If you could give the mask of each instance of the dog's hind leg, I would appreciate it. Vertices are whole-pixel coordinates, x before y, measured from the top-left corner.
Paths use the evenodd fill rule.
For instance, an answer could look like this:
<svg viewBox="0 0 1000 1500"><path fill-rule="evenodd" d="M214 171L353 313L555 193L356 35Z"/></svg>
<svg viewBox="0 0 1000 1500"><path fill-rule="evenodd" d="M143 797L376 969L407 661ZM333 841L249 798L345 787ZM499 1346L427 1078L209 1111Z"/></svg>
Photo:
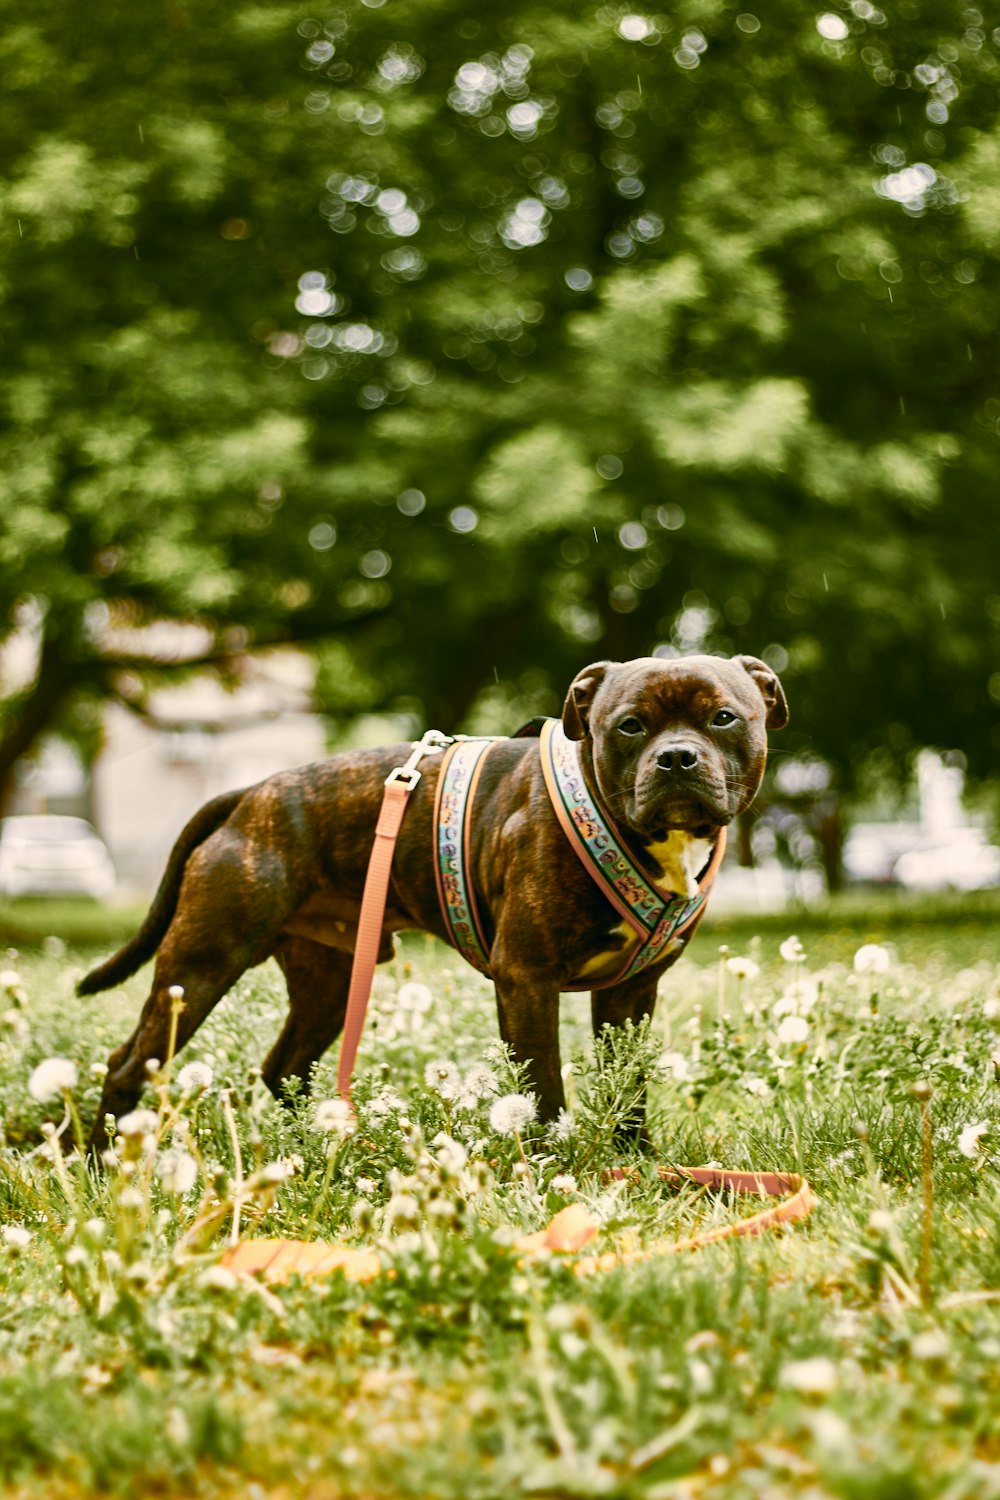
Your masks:
<svg viewBox="0 0 1000 1500"><path fill-rule="evenodd" d="M263 1079L272 1093L283 1102L283 1083L294 1076L301 1080L304 1093L309 1091L311 1070L343 1029L353 958L351 954L303 937L287 936L280 939L274 950L274 955L285 976L290 1008L284 1027L263 1065Z"/></svg>
<svg viewBox="0 0 1000 1500"><path fill-rule="evenodd" d="M169 932L157 957L151 992L129 1040L112 1052L90 1138L91 1147L100 1148L105 1140L105 1115L114 1115L115 1120L135 1108L147 1080L147 1062L154 1058L165 1062L171 1031L171 999L168 992L176 985L184 989L183 1006L178 1014L175 1053L188 1042L210 1012L246 970L254 967L265 955L251 950L248 944L216 944L190 948L189 939L173 938Z"/></svg>

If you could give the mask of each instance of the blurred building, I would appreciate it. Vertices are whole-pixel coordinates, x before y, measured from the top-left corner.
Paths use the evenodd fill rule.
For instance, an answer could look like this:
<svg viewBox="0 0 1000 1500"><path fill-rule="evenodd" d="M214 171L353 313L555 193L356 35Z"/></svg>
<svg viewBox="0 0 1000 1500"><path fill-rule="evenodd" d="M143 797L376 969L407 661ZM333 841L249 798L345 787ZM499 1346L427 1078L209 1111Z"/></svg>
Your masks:
<svg viewBox="0 0 1000 1500"><path fill-rule="evenodd" d="M10 813L63 812L89 818L108 845L118 874L120 894L147 894L156 886L172 844L186 821L204 802L222 791L252 784L273 773L321 758L327 753L325 723L311 708L314 666L309 657L291 650L278 650L243 659L240 683L231 690L206 673L150 694L144 716L112 704L105 709L103 747L88 778L70 745L50 739L37 757L24 765Z"/></svg>

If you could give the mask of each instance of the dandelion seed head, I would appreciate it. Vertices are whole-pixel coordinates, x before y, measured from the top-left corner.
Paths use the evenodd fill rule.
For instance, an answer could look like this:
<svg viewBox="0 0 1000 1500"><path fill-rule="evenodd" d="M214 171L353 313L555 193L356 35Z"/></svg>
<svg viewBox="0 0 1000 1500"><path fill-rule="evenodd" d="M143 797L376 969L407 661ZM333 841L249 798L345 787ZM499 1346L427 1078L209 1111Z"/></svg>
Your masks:
<svg viewBox="0 0 1000 1500"><path fill-rule="evenodd" d="M810 1031L809 1023L802 1017L797 1015L787 1015L781 1021L777 1030L778 1041L784 1044L798 1044L806 1041Z"/></svg>
<svg viewBox="0 0 1000 1500"><path fill-rule="evenodd" d="M570 1173L562 1173L554 1175L549 1185L552 1191L562 1196L569 1196L576 1193L578 1189L577 1179Z"/></svg>
<svg viewBox="0 0 1000 1500"><path fill-rule="evenodd" d="M120 1117L117 1122L118 1133L125 1138L150 1135L157 1130L158 1122L158 1116L154 1111L146 1109L137 1109Z"/></svg>
<svg viewBox="0 0 1000 1500"><path fill-rule="evenodd" d="M205 1289L221 1291L231 1291L236 1290L239 1284L237 1276L227 1268L220 1266L213 1266L206 1269L199 1279L199 1285Z"/></svg>
<svg viewBox="0 0 1000 1500"><path fill-rule="evenodd" d="M454 1063L446 1059L437 1059L427 1064L424 1073L425 1084L443 1100L447 1102L452 1102L458 1099L463 1091L462 1081L458 1069Z"/></svg>
<svg viewBox="0 0 1000 1500"><path fill-rule="evenodd" d="M985 1119L967 1126L959 1132L958 1143L958 1149L963 1156L971 1160L977 1159L981 1152L981 1142L983 1138L991 1133L991 1122Z"/></svg>
<svg viewBox="0 0 1000 1500"><path fill-rule="evenodd" d="M424 1015L431 1007L433 1002L432 990L425 984L414 981L408 981L400 986L397 995L397 1002L400 1009Z"/></svg>
<svg viewBox="0 0 1000 1500"><path fill-rule="evenodd" d="M796 964L805 962L806 954L802 944L797 936L793 935L783 941L779 947L779 953L783 960L789 963Z"/></svg>
<svg viewBox="0 0 1000 1500"><path fill-rule="evenodd" d="M492 1129L499 1134L510 1135L518 1133L537 1118L537 1107L533 1098L519 1093L513 1093L494 1100L489 1112L489 1122Z"/></svg>
<svg viewBox="0 0 1000 1500"><path fill-rule="evenodd" d="M853 966L855 973L860 974L869 973L878 974L886 972L891 967L891 954L887 948L878 944L864 944L854 953Z"/></svg>
<svg viewBox="0 0 1000 1500"><path fill-rule="evenodd" d="M32 1232L19 1225L4 1225L0 1233L6 1246L14 1251L18 1251L27 1248L32 1239Z"/></svg>
<svg viewBox="0 0 1000 1500"><path fill-rule="evenodd" d="M745 980L756 978L760 972L759 965L748 957L733 956L724 961L727 972L733 975L738 979Z"/></svg>
<svg viewBox="0 0 1000 1500"><path fill-rule="evenodd" d="M189 1192L196 1182L198 1173L197 1162L191 1154L180 1148L172 1147L161 1156L157 1164L157 1174L165 1190L178 1196L182 1196Z"/></svg>
<svg viewBox="0 0 1000 1500"><path fill-rule="evenodd" d="M63 1058L47 1058L37 1065L30 1076L28 1084L28 1093L38 1102L45 1102L62 1093L71 1091L76 1087L78 1079L77 1067L71 1060Z"/></svg>
<svg viewBox="0 0 1000 1500"><path fill-rule="evenodd" d="M689 1061L685 1055L677 1051L667 1051L661 1054L659 1061L661 1069L676 1081L683 1082L690 1078L691 1072Z"/></svg>
<svg viewBox="0 0 1000 1500"><path fill-rule="evenodd" d="M463 1083L463 1092L477 1101L495 1096L499 1088L499 1083L494 1071L486 1063L474 1064L466 1073Z"/></svg>
<svg viewBox="0 0 1000 1500"><path fill-rule="evenodd" d="M444 1132L440 1132L434 1139L432 1143L436 1151L436 1159L439 1165L450 1175L456 1176L464 1169L468 1162L468 1153L463 1145Z"/></svg>
<svg viewBox="0 0 1000 1500"><path fill-rule="evenodd" d="M805 1395L828 1395L835 1389L838 1383L838 1371L835 1362L823 1355L786 1363L780 1371L779 1384Z"/></svg>
<svg viewBox="0 0 1000 1500"><path fill-rule="evenodd" d="M203 1092L211 1086L214 1076L213 1069L205 1062L193 1061L183 1065L178 1074L178 1083L181 1089L186 1092Z"/></svg>
<svg viewBox="0 0 1000 1500"><path fill-rule="evenodd" d="M337 1098L323 1100L317 1103L313 1116L312 1129L342 1136L350 1135L355 1129L354 1115L350 1104L345 1100Z"/></svg>

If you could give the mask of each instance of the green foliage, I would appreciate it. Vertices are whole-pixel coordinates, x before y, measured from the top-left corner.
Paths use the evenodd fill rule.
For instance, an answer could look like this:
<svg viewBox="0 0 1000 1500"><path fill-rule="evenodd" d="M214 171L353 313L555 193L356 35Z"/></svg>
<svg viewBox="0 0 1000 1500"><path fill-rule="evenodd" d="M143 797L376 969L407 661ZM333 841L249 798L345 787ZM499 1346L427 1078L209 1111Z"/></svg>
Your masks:
<svg viewBox="0 0 1000 1500"><path fill-rule="evenodd" d="M527 669L549 708L586 657L639 655L655 648L765 652L784 669L795 712L786 747L823 754L849 784L871 754L899 771L916 744L961 745L975 774L989 775L997 753L996 441L998 40L973 13L933 0L831 12L833 23L782 0L758 17L697 0L663 16L522 0L476 16L444 0L348 1L331 12L241 3L220 11L154 0L139 13L116 0L96 20L53 0L24 20L9 4L2 42L7 89L0 107L0 539L2 631L35 618L45 645L44 687L6 700L3 772L40 732L115 694L136 702L169 660L146 661L128 630L163 618L199 622L205 659L226 663L249 642L347 642L356 684L342 692L325 672L330 712L405 709L449 729L493 713L497 679L512 700Z"/></svg>
<svg viewBox="0 0 1000 1500"><path fill-rule="evenodd" d="M438 950L414 944L381 978L361 1058L355 1133L320 1099L333 1089L333 1059L317 1068L312 1101L294 1089L286 1111L263 1093L255 1066L282 1013L278 975L264 969L242 980L166 1076L150 1081L150 1117L127 1123L102 1171L45 1144L39 1128L63 1115L65 1098L31 1099L28 1076L45 1055L74 1059L80 1075L71 1100L85 1113L95 1107L100 1081L91 1071L121 1034L143 988L84 1001L71 996L76 956L8 957L0 1016L0 1092L7 1139L0 1147L0 1482L16 1493L226 1495L247 1487L443 1497L610 1494L640 1500L692 1489L723 1500L811 1491L845 1500L861 1495L988 1497L998 1384L1000 1213L997 1092L991 1060L999 1001L987 921L967 931L947 959L911 927L903 960L889 950L854 965L856 932L826 933L823 960L783 961L773 933L721 973L707 941L670 977L653 1023L585 1044L583 1007L568 1005L563 1027L574 1058L576 1109L551 1132L528 1123L520 1143L495 1105L524 1086L499 1046L486 986ZM570 1202L601 1220L597 1251L666 1245L759 1207L665 1187L648 1160L611 1144L612 1129L633 1111L641 1075L653 1073L656 1159L805 1170L821 1197L811 1219L783 1233L577 1276L572 1255L530 1259L512 1243ZM236 1279L216 1265L239 1201L242 1237L285 1236L375 1247L389 1273L362 1284L337 1276L270 1287ZM931 1303L920 1303L922 1133L913 1080L931 1079L935 1201ZM804 1040L781 1038L789 1015L808 1022ZM636 1179L607 1182L602 1169L623 1161ZM971 1143L959 1134L976 1121L992 1127Z"/></svg>

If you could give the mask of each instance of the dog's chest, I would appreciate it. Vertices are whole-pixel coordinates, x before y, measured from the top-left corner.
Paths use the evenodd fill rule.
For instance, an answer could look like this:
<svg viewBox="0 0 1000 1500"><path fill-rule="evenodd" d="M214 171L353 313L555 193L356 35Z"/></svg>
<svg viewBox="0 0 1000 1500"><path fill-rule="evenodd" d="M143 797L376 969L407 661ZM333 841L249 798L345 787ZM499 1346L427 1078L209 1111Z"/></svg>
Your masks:
<svg viewBox="0 0 1000 1500"><path fill-rule="evenodd" d="M697 876L704 868L711 857L713 846L711 841L680 830L672 830L664 841L647 845L647 852L659 867L661 872L655 883L663 890L689 898L698 894Z"/></svg>

